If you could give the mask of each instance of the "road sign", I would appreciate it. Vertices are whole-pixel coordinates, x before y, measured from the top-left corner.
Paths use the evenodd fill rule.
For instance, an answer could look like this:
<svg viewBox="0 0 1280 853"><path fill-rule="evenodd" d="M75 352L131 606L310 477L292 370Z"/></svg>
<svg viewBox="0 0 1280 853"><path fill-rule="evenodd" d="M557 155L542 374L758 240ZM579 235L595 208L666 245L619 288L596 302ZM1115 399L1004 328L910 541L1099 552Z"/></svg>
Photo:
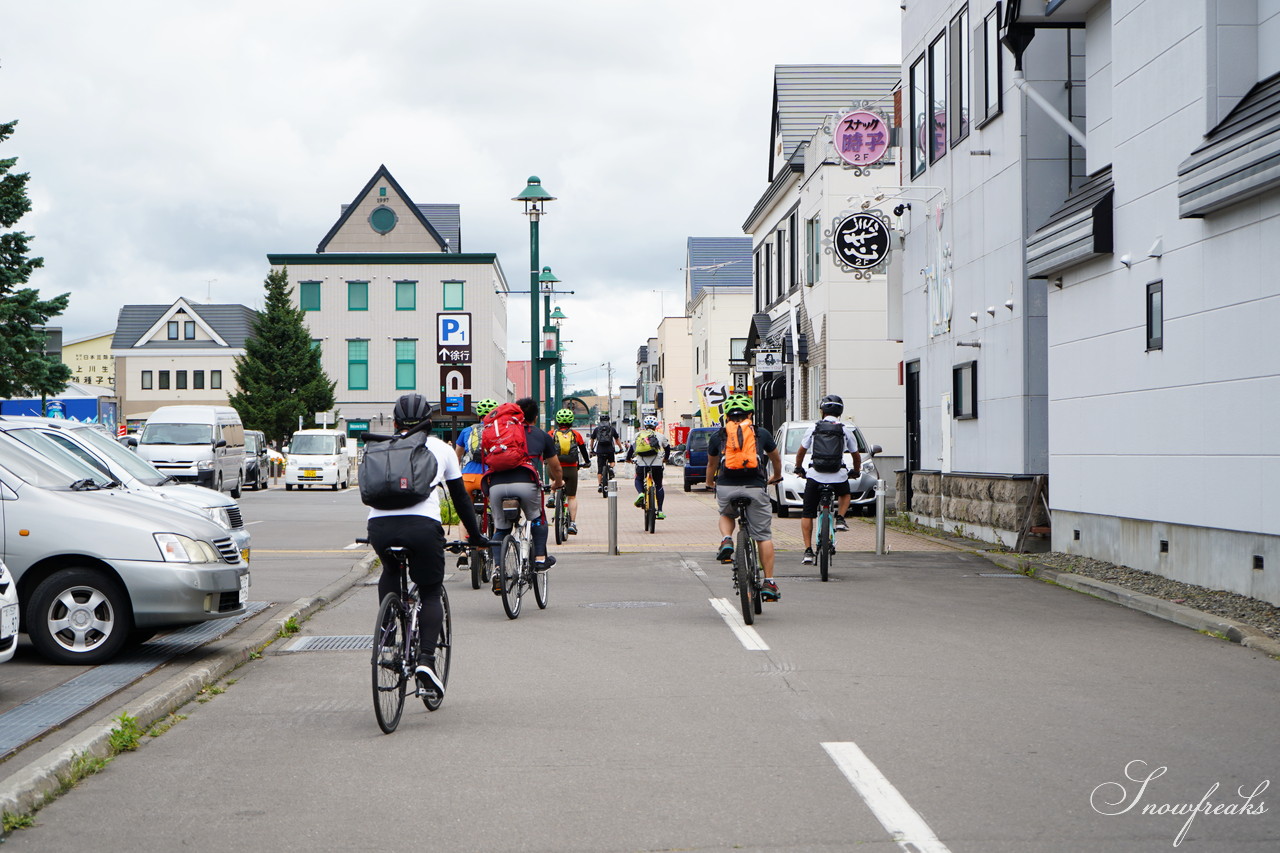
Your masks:
<svg viewBox="0 0 1280 853"><path fill-rule="evenodd" d="M465 411L465 396L447 396L444 401L444 411L447 413L460 413Z"/></svg>
<svg viewBox="0 0 1280 853"><path fill-rule="evenodd" d="M444 402L444 411L449 412L464 412L470 410L471 373L472 367L465 365L449 365L441 364L440 369L440 397ZM460 400L459 408L452 408L454 399Z"/></svg>
<svg viewBox="0 0 1280 853"><path fill-rule="evenodd" d="M471 313L437 313L437 360L440 365L455 364L471 364Z"/></svg>

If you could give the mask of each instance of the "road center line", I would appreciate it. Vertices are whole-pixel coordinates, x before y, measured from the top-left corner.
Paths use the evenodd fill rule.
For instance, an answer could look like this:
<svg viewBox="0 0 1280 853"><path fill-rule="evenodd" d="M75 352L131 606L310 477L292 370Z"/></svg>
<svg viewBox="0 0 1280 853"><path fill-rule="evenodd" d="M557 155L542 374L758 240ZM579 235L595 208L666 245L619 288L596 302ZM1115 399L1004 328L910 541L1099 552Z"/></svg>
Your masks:
<svg viewBox="0 0 1280 853"><path fill-rule="evenodd" d="M708 600L718 612L746 649L753 651L768 651L769 647L755 629L745 624L736 608L728 601L724 599L713 598Z"/></svg>
<svg viewBox="0 0 1280 853"><path fill-rule="evenodd" d="M908 853L950 853L949 849L939 840L923 819L854 742L823 742L822 746L870 808L872 812L902 850Z"/></svg>

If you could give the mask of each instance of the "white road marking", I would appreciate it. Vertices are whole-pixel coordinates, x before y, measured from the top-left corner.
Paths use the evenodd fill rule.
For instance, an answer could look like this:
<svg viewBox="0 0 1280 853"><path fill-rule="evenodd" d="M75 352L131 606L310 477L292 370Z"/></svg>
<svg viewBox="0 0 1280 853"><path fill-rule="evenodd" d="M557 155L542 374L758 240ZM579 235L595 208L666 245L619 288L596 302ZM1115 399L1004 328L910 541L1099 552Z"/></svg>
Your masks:
<svg viewBox="0 0 1280 853"><path fill-rule="evenodd" d="M823 742L822 746L870 808L872 812L902 850L908 853L950 853L949 849L939 840L923 819L879 770L854 742Z"/></svg>
<svg viewBox="0 0 1280 853"><path fill-rule="evenodd" d="M360 543L353 543L347 546L344 546L344 550L351 550L368 548L370 546Z"/></svg>
<svg viewBox="0 0 1280 853"><path fill-rule="evenodd" d="M738 610L732 603L725 599L712 598L708 600L718 612L746 649L754 651L768 651L769 647L755 629L745 624Z"/></svg>
<svg viewBox="0 0 1280 853"><path fill-rule="evenodd" d="M689 570L697 576L702 577L706 577L706 574L696 562L689 560L685 558L681 558L683 565Z"/></svg>

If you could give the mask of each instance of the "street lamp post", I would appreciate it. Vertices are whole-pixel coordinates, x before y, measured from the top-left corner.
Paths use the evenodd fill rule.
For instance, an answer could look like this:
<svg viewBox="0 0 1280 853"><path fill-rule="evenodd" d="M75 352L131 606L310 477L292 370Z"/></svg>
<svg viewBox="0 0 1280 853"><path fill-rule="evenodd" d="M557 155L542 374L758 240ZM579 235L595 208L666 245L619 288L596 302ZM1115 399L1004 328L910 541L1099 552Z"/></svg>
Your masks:
<svg viewBox="0 0 1280 853"><path fill-rule="evenodd" d="M557 356L555 365L556 371L555 385L556 389L555 397L559 406L564 398L563 376L564 378L563 343L558 332L562 322L567 317L561 310L558 305L548 316L554 322L557 329Z"/></svg>
<svg viewBox="0 0 1280 853"><path fill-rule="evenodd" d="M538 298L539 288L539 221L545 210L546 203L556 199L543 189L539 178L535 176L528 177L526 189L511 200L523 203L525 215L529 216L530 226L530 311L530 394L536 406L539 402L540 335Z"/></svg>
<svg viewBox="0 0 1280 853"><path fill-rule="evenodd" d="M543 414L544 428L550 431L553 423L554 410L558 407L558 401L553 392L553 371L558 359L558 343L554 347L546 343L551 340L553 335L558 339L558 325L551 325L551 299L555 285L560 281L552 272L550 266L544 266L537 280L544 298L543 316L547 318L547 324L543 326L544 349L543 354L546 371L545 379L546 385L546 405Z"/></svg>

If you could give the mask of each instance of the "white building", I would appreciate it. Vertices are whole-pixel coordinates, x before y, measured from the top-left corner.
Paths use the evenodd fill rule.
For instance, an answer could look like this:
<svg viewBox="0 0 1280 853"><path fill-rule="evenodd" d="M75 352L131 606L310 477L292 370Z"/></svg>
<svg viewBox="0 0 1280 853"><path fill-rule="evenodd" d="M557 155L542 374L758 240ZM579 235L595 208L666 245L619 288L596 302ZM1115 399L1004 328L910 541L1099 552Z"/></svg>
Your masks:
<svg viewBox="0 0 1280 853"><path fill-rule="evenodd" d="M745 353L747 328L753 313L752 250L750 237L707 238L691 237L687 239L685 299L693 352L694 411L698 416L694 425L709 426L718 423L719 405L705 405L708 401L714 403L735 390L745 394L750 386Z"/></svg>

